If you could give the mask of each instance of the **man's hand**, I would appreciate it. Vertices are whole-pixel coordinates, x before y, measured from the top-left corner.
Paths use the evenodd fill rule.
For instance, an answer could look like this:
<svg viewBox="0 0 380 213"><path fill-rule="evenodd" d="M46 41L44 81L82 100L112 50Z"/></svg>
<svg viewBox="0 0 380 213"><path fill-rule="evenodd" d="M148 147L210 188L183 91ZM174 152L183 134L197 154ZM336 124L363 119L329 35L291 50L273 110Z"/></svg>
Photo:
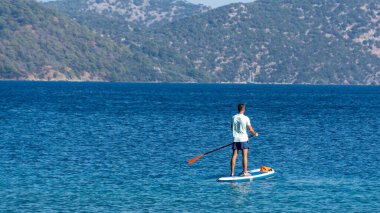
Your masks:
<svg viewBox="0 0 380 213"><path fill-rule="evenodd" d="M254 130L251 125L248 125L248 128L252 135L258 137L258 133L254 131Z"/></svg>

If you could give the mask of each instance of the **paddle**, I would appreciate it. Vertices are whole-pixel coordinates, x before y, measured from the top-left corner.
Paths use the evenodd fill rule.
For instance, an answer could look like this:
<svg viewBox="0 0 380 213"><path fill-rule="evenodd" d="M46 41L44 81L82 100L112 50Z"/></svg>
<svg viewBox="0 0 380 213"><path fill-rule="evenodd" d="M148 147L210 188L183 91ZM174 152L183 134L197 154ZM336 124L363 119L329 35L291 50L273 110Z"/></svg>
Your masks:
<svg viewBox="0 0 380 213"><path fill-rule="evenodd" d="M198 160L202 157L206 155L222 149L226 147L230 146L234 143L230 143L230 144L225 145L215 149L202 154L190 160L188 160L188 164L192 164ZM251 137L248 138L250 139L255 136L251 136ZM258 133L256 133L256 136L258 136Z"/></svg>

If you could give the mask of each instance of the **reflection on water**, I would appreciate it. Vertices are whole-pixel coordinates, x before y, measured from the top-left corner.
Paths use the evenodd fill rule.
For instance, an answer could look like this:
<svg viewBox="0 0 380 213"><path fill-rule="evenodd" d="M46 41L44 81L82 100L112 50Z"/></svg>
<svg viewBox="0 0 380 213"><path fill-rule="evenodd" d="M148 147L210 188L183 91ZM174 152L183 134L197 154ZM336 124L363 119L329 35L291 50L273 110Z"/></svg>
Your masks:
<svg viewBox="0 0 380 213"><path fill-rule="evenodd" d="M254 183L252 182L245 182L241 183L229 183L231 192L231 198L232 202L236 205L244 205L244 204L250 196L251 193L250 192L254 190Z"/></svg>
<svg viewBox="0 0 380 213"><path fill-rule="evenodd" d="M250 191L250 187L254 185L253 182L244 182L242 183L230 183L231 189L234 192L236 192L240 194L248 194Z"/></svg>

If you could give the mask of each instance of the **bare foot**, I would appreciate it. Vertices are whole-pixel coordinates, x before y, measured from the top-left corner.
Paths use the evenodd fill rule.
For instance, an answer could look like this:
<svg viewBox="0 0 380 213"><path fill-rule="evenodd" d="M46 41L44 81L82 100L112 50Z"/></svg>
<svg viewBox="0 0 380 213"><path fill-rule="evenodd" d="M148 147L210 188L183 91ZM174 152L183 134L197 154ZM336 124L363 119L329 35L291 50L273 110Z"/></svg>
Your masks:
<svg viewBox="0 0 380 213"><path fill-rule="evenodd" d="M247 172L243 174L244 177L251 176L253 176L249 173Z"/></svg>

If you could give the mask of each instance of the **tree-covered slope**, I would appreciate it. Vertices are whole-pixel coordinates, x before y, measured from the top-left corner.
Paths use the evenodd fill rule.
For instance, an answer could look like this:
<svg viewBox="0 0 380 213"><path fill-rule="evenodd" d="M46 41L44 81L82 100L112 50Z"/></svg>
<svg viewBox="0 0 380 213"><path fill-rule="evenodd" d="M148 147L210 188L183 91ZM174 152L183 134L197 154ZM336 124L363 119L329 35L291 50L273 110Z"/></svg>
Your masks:
<svg viewBox="0 0 380 213"><path fill-rule="evenodd" d="M313 0L309 1L297 0L259 0L248 4L234 4L219 8L200 15L187 18L180 20L155 31L151 36L164 43L171 42L171 47L180 53L185 55L201 70L206 70L210 74L221 81L234 82L243 82L248 80L251 74L254 81L258 83L358 84L380 84L380 3L376 0Z"/></svg>
<svg viewBox="0 0 380 213"><path fill-rule="evenodd" d="M32 0L1 0L0 8L0 79L52 80L89 80L112 81L202 81L199 74L192 69L192 65L185 59L172 54L168 51L157 52L157 57L148 56L136 48L131 48L106 38L51 10L44 7ZM157 60L158 56L165 60Z"/></svg>
<svg viewBox="0 0 380 213"><path fill-rule="evenodd" d="M158 27L171 22L190 16L202 13L211 9L203 5L197 5L181 0L95 0L59 0L45 3L44 5L68 15L79 23L86 25L98 32L116 39L125 39L127 33L137 31L137 33L142 33L145 29Z"/></svg>
<svg viewBox="0 0 380 213"><path fill-rule="evenodd" d="M128 81L245 82L250 79L256 83L352 84L380 84L380 5L377 0L259 0L246 4L233 4L205 12L203 6L189 4L183 1L165 0L122 1L118 0L66 0L48 4L49 9L31 0L1 0L0 5L0 79L82 80Z"/></svg>

